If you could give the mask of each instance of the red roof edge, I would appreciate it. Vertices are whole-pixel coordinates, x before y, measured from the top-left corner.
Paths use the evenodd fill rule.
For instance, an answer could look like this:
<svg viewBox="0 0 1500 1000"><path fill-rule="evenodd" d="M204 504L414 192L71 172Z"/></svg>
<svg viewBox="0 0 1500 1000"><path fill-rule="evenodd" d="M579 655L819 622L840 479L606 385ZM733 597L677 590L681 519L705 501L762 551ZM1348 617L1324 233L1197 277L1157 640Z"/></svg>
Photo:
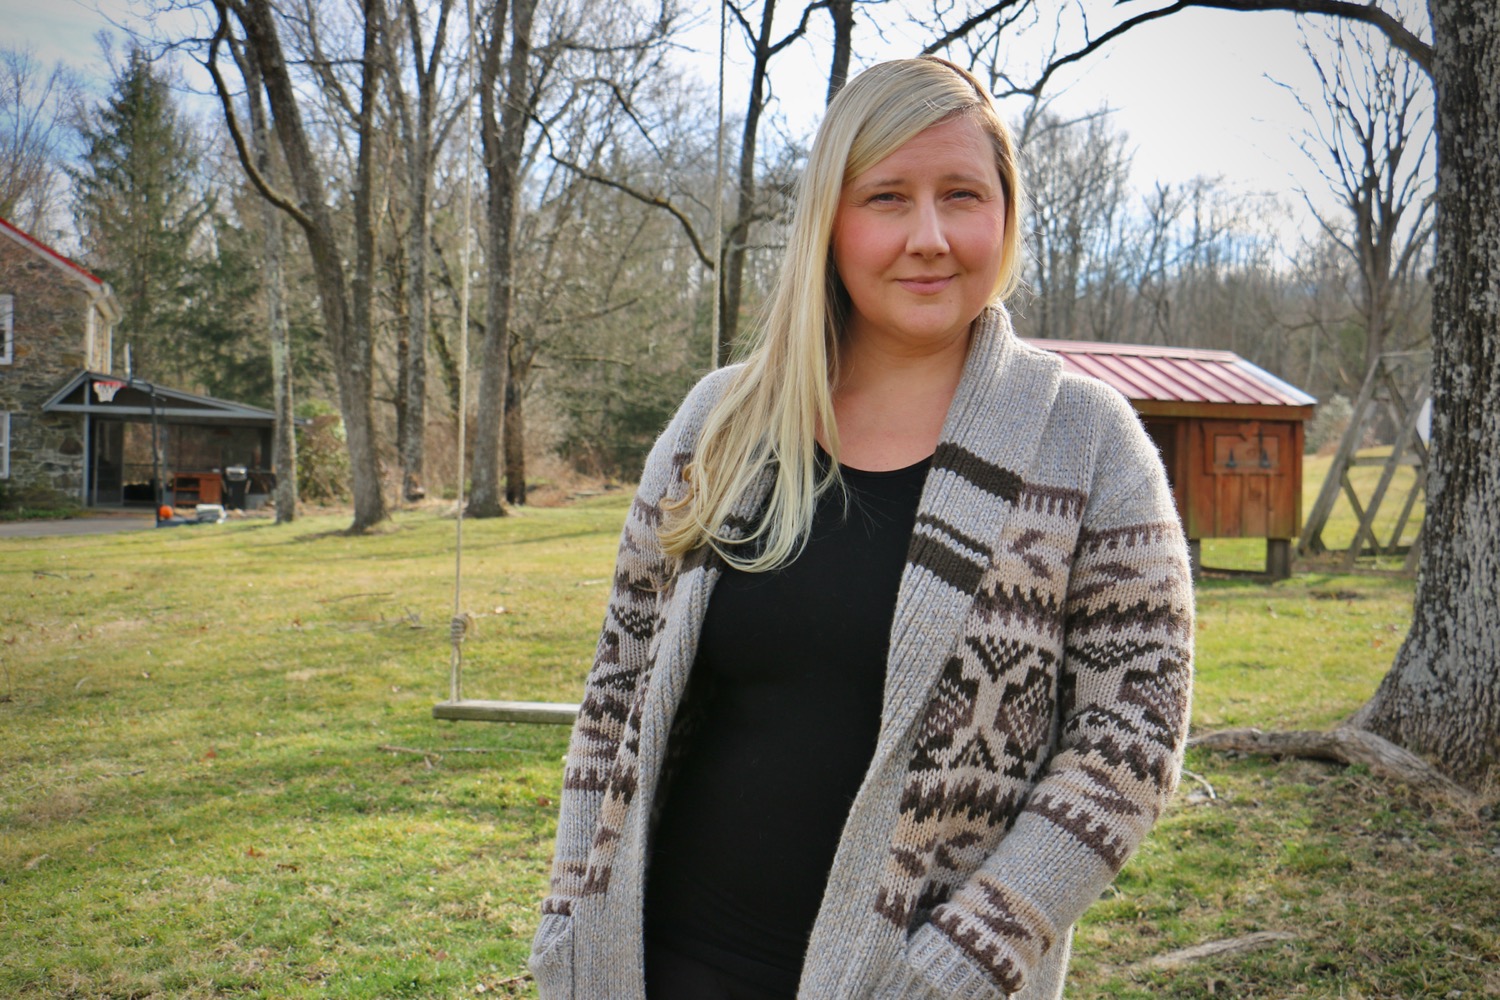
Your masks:
<svg viewBox="0 0 1500 1000"><path fill-rule="evenodd" d="M4 218L0 216L0 227L24 244L52 260L56 263L69 269L98 286L104 286L104 281L65 255L18 227Z"/></svg>

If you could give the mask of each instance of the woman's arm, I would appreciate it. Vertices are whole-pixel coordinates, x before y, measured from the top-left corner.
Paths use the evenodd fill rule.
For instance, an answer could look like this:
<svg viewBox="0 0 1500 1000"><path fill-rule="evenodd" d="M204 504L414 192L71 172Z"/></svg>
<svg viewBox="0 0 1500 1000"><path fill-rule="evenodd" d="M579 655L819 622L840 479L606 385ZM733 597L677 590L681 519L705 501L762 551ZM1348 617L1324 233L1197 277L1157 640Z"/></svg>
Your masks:
<svg viewBox="0 0 1500 1000"><path fill-rule="evenodd" d="M1011 830L969 880L911 937L906 960L925 985L948 997L990 998L1021 990L1029 974L1105 888L1160 815L1177 784L1188 723L1193 631L1193 602L1187 552L1169 488L1156 451L1126 403L1111 393L1110 413L1096 451L1096 467L1066 587L1064 652L1058 691L1060 730L1057 747Z"/></svg>

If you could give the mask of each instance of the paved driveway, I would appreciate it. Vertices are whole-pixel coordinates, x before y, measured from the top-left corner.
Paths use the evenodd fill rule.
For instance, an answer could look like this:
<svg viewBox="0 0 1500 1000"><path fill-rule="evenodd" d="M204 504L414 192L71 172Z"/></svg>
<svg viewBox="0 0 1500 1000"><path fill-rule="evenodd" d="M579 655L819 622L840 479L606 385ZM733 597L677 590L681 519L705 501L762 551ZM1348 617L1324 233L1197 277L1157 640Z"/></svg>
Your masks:
<svg viewBox="0 0 1500 1000"><path fill-rule="evenodd" d="M58 520L43 520L0 522L0 538L35 538L71 535L116 533L126 531L155 530L155 518L151 513L138 514L125 514L90 516Z"/></svg>

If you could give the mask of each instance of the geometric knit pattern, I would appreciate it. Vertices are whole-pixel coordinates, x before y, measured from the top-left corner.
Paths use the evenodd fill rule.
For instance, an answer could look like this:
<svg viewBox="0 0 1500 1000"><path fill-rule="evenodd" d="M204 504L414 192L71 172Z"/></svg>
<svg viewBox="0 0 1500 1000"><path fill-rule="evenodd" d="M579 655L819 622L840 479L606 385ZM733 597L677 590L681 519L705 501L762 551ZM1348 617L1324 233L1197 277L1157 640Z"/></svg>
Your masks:
<svg viewBox="0 0 1500 1000"><path fill-rule="evenodd" d="M881 733L869 773L850 813L807 953L799 996L816 1000L1059 997L1072 925L1143 839L1175 788L1187 729L1194 615L1186 547L1156 453L1122 396L1096 382L1063 374L1056 359L1015 341L1003 309L983 313L919 505L892 628ZM651 813L679 705L717 569L703 549L674 565L655 540L665 505L681 497L698 430L732 375L721 369L699 383L654 448L623 530L611 598L567 756L551 887L531 959L541 996L643 1000L641 909ZM751 525L771 480L767 472L722 530L735 535Z"/></svg>

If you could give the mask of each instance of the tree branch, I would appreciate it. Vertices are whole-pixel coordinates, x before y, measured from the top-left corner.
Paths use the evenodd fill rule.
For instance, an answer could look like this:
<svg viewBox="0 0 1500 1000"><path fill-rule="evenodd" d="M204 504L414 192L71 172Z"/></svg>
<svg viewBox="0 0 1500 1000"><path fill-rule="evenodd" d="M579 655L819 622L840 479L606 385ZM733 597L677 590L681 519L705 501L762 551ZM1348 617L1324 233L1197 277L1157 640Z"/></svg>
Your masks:
<svg viewBox="0 0 1500 1000"><path fill-rule="evenodd" d="M1119 36L1138 26L1189 8L1215 9L1242 12L1283 11L1306 14L1320 14L1366 23L1381 31L1395 47L1402 51L1431 77L1433 53L1432 45L1424 41L1388 12L1378 7L1374 1L1360 3L1353 0L1178 0L1168 6L1136 14L1086 42L1082 47L1066 55L1052 59L1031 87L1013 89L1014 94L1039 95L1055 72L1094 53ZM1034 0L1002 0L974 15L924 48L922 54L934 54L966 36L987 21L1019 4L1030 3ZM1115 0L1116 7L1133 0Z"/></svg>
<svg viewBox="0 0 1500 1000"><path fill-rule="evenodd" d="M669 201L659 196L639 191L628 185L609 177L594 172L580 165L564 159L549 151L548 156L553 162L574 172L586 179L619 191L645 204L665 210L677 219L700 261L711 271L715 269L715 262L705 250L691 222L684 213Z"/></svg>
<svg viewBox="0 0 1500 1000"><path fill-rule="evenodd" d="M228 86L221 73L217 62L219 49L229 38L228 14L225 5L215 4L219 15L219 23L211 42L205 66L212 78L223 108L226 124L239 160L253 186L270 203L290 216L300 225L306 227L311 225L311 220L291 198L272 187L257 167L247 145L235 111Z"/></svg>

